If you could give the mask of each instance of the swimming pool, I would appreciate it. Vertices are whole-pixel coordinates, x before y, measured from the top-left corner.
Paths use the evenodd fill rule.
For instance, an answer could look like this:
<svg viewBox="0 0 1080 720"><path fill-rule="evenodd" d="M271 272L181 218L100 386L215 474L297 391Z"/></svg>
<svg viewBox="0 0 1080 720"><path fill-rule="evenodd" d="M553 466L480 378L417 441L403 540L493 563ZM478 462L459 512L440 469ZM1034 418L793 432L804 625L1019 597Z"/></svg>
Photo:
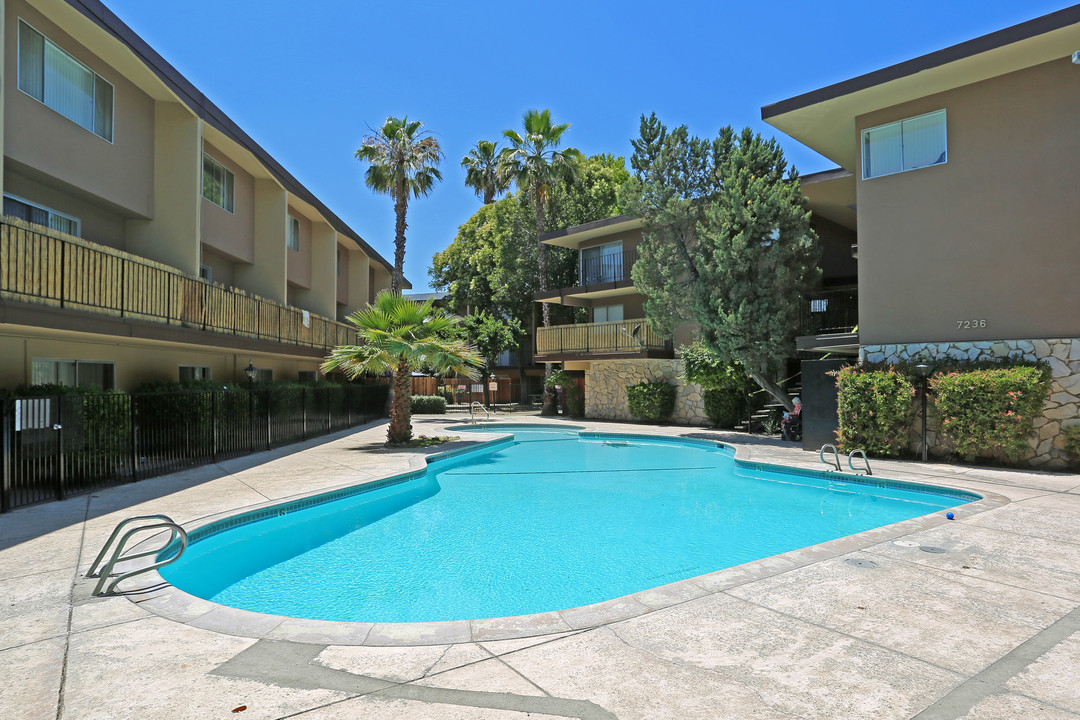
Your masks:
<svg viewBox="0 0 1080 720"><path fill-rule="evenodd" d="M514 437L459 454L433 458L426 471L218 522L192 532L192 543L180 561L160 570L165 579L186 592L224 605L277 615L328 620L402 622L473 619L539 613L598 602L951 507L979 498L973 494L877 481L845 482L827 474L764 469L734 460L732 449L714 442L525 428L513 429Z"/></svg>

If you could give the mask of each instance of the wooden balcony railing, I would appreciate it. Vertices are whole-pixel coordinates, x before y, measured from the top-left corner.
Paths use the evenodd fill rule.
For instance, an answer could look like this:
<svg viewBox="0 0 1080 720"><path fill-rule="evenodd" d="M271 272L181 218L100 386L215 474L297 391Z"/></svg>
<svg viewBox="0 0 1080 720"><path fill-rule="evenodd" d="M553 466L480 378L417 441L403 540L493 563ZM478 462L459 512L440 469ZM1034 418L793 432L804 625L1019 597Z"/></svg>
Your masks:
<svg viewBox="0 0 1080 720"><path fill-rule="evenodd" d="M350 326L235 289L207 283L159 263L21 222L0 221L0 298L191 327L208 331L308 347L327 348L356 342L355 330Z"/></svg>
<svg viewBox="0 0 1080 720"><path fill-rule="evenodd" d="M630 321L564 325L536 329L536 356L565 355L612 354L619 353L635 354L651 351L672 351L672 341L653 331L644 319Z"/></svg>
<svg viewBox="0 0 1080 720"><path fill-rule="evenodd" d="M858 324L858 290L837 290L816 293L803 297L798 335L803 336L853 332Z"/></svg>

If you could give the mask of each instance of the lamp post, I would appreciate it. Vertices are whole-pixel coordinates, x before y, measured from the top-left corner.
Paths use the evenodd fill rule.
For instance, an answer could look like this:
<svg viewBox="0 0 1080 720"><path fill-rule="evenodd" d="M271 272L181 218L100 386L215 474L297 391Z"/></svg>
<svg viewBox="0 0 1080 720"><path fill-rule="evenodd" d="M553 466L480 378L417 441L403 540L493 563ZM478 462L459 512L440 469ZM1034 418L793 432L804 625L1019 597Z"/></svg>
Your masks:
<svg viewBox="0 0 1080 720"><path fill-rule="evenodd" d="M922 461L927 462L928 449L927 446L927 408L928 378L933 374L933 367L926 363L919 363L914 368L915 373L921 378L921 391L922 395L921 408L922 436L921 435L922 455Z"/></svg>
<svg viewBox="0 0 1080 720"><path fill-rule="evenodd" d="M244 372L248 379L249 400L248 404L249 416L249 437L250 449L253 453L255 448L254 435L254 412L253 389L253 384L257 375L257 369L249 359L249 364Z"/></svg>

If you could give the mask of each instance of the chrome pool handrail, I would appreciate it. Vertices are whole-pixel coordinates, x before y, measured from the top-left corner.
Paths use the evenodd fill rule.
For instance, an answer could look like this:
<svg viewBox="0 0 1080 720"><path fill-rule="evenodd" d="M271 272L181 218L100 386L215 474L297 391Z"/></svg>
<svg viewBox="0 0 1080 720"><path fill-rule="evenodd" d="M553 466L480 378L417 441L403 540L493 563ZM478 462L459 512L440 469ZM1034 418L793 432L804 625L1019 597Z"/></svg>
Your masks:
<svg viewBox="0 0 1080 720"><path fill-rule="evenodd" d="M850 452L847 459L849 467L851 468L853 472L860 472L860 470L854 467L852 463L853 457L857 455L861 456L865 464L866 471L866 475L871 476L872 472L868 458L864 450L860 449L857 449Z"/></svg>
<svg viewBox="0 0 1080 720"><path fill-rule="evenodd" d="M822 463L834 466L837 472L842 472L841 464L839 457L839 453L835 445L829 444L824 444L819 451L819 458ZM824 456L826 449L831 450L834 457L833 460L826 460Z"/></svg>

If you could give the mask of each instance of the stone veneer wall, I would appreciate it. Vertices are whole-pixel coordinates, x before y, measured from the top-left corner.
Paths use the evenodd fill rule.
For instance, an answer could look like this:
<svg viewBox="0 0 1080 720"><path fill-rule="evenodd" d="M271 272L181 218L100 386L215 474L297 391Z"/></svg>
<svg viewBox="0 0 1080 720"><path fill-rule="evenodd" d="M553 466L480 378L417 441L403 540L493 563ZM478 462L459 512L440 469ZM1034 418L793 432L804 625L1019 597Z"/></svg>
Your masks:
<svg viewBox="0 0 1080 720"><path fill-rule="evenodd" d="M1046 361L1051 366L1052 378L1051 392L1041 415L1034 420L1035 433L1029 442L1032 451L1021 460L1030 466L1051 469L1064 469L1068 464L1068 457L1064 452L1064 436L1061 429L1070 425L1080 425L1080 338L971 342L925 343L862 346L861 359L870 362L932 362L946 358L976 361L997 360L1009 357ZM929 452L940 456L949 451L938 438L936 423L932 418L927 423ZM917 419L913 434L912 451L919 450L921 439L921 420Z"/></svg>
<svg viewBox="0 0 1080 720"><path fill-rule="evenodd" d="M593 361L585 376L586 417L591 419L636 420L629 412L625 387L645 382L668 382L677 385L675 409L670 422L687 425L707 425L709 420L705 414L701 386L687 383L682 374L682 363L678 360L654 359L617 359Z"/></svg>

